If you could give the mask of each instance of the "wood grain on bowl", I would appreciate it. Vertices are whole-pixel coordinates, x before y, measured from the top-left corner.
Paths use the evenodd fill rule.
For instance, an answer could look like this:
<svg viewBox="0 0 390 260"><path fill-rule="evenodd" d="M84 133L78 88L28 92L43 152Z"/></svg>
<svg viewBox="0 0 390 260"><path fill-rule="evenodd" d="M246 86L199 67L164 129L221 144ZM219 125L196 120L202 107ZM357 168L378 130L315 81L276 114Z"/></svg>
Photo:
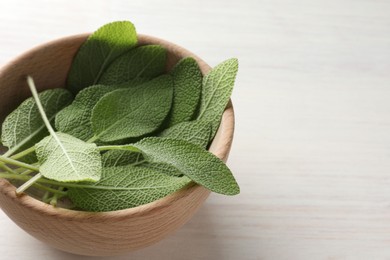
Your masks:
<svg viewBox="0 0 390 260"><path fill-rule="evenodd" d="M191 218L207 198L210 192L201 186L193 185L157 201L134 208L117 211L94 213L55 208L24 194L18 198L15 194L15 187L6 180L0 179L0 204L2 209L13 221L30 234L40 240L56 248L76 254L101 256L119 254L142 248L155 243L159 241L179 228ZM0 123L4 120L5 116L30 95L25 79L26 75L32 75L40 91L51 88L65 87L65 81L73 58L79 47L86 39L89 34L82 34L53 41L35 48L11 62L0 70ZM234 128L234 115L232 103L230 101L223 115L219 130L210 147L210 151L226 162L232 144ZM159 44L165 47L168 52L167 71L182 57L193 56L197 61L204 75L211 69L206 63L185 49L164 40L144 35L139 35L139 45L152 44Z"/></svg>

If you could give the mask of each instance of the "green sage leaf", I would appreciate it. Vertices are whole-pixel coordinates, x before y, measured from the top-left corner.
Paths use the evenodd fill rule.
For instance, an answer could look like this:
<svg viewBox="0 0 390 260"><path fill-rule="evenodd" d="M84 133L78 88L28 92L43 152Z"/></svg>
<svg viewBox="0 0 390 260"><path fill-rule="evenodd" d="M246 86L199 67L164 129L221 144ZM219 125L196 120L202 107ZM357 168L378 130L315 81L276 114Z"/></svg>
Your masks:
<svg viewBox="0 0 390 260"><path fill-rule="evenodd" d="M79 92L72 104L63 109L56 115L55 122L56 129L64 133L67 133L82 140L86 141L93 137L94 133L93 133L91 121L92 111L97 102L105 95L108 93L121 88L131 88L146 82L146 79L142 78L141 78L117 85L108 86L102 85L94 85L84 89Z"/></svg>
<svg viewBox="0 0 390 260"><path fill-rule="evenodd" d="M135 207L141 205L149 203L164 197L184 187L190 183L190 180L184 176L180 177L167 175L150 168L146 168L141 165L137 166L124 166L103 168L102 177L100 181L90 185L90 188L69 188L68 193L69 198L71 199L75 206L85 210L97 212L118 210ZM99 189L99 187L104 187L107 189Z"/></svg>
<svg viewBox="0 0 390 260"><path fill-rule="evenodd" d="M202 85L202 74L198 65L196 61L192 57L188 57L179 61L172 71L172 75L174 80L174 96L173 100L172 109L170 115L168 126L172 126L182 122L189 121L193 118L197 110L199 102L201 97Z"/></svg>
<svg viewBox="0 0 390 260"><path fill-rule="evenodd" d="M185 141L166 138L150 137L142 140L131 146L138 148L143 151L146 160L152 162L159 162L171 164L181 172L195 182L214 192L227 195L235 195L239 193L240 189L231 172L224 162L214 155L198 146Z"/></svg>
<svg viewBox="0 0 390 260"><path fill-rule="evenodd" d="M101 156L96 144L86 143L79 139L67 134L58 132L56 135L58 140L53 136L48 136L35 145L38 160L40 164L39 170L44 177L58 181L65 182L73 182L88 181L95 182L99 180L101 176Z"/></svg>
<svg viewBox="0 0 390 260"><path fill-rule="evenodd" d="M105 142L109 142L142 136L150 133L158 129L168 114L172 103L173 87L172 79L168 74L154 79L146 83L133 88L115 90L101 98L94 108L92 114L92 125L95 135L95 139Z"/></svg>
<svg viewBox="0 0 390 260"><path fill-rule="evenodd" d="M92 86L84 89L79 92L72 104L68 106L58 113L55 119L55 126L57 130L74 136L75 137L85 141L89 140L94 135L93 132L91 122L92 109L101 98L106 94L116 89L112 86L96 85Z"/></svg>
<svg viewBox="0 0 390 260"><path fill-rule="evenodd" d="M194 120L196 121L184 122L180 123L173 126L165 130L158 135L161 137L167 137L172 139L183 140L198 145L203 148L207 148L209 141L211 137L211 123L206 121L198 120Z"/></svg>
<svg viewBox="0 0 390 260"><path fill-rule="evenodd" d="M128 150L111 150L109 151L108 151L102 155L102 163L103 167L109 167L122 166L138 164L145 162L144 155L140 152L136 152Z"/></svg>
<svg viewBox="0 0 390 260"><path fill-rule="evenodd" d="M165 71L166 61L166 50L162 46L156 45L148 45L144 46L141 46L131 50L116 59L107 69L102 75L101 79L99 80L99 84L111 85L120 84L139 77L148 78L153 78L160 75Z"/></svg>
<svg viewBox="0 0 390 260"><path fill-rule="evenodd" d="M102 155L102 161L103 167L127 166L129 165L134 166L142 164L142 166L147 168L151 168L165 174L177 176L182 176L183 174L176 168L169 164L165 163L150 162L146 161L142 153L143 152L137 152L130 150L110 150ZM130 145L125 145L124 149Z"/></svg>
<svg viewBox="0 0 390 260"><path fill-rule="evenodd" d="M23 102L12 112L7 116L2 125L2 133L1 138L3 145L8 147L10 149L9 156L16 152L29 148L49 134L41 117L35 101L32 96ZM71 102L73 97L70 92L64 89L49 89L38 94L40 100L50 121L52 121L57 113ZM35 161L34 159L26 161Z"/></svg>
<svg viewBox="0 0 390 260"><path fill-rule="evenodd" d="M203 79L203 89L198 118L203 120L212 122L212 138L213 138L220 124L221 118L231 96L236 76L238 69L238 59L232 58L221 63L211 70Z"/></svg>
<svg viewBox="0 0 390 260"><path fill-rule="evenodd" d="M80 48L75 57L71 66L67 81L68 88L75 94L84 88L98 83L103 73L114 60L118 57L136 46L137 42L137 36L135 28L131 22L125 21L120 21L107 24L101 27L90 36L87 40Z"/></svg>
<svg viewBox="0 0 390 260"><path fill-rule="evenodd" d="M184 176L184 174L177 169L177 168L172 165L168 163L160 162L150 162L146 161L141 165L144 167L154 169L159 172L172 176Z"/></svg>

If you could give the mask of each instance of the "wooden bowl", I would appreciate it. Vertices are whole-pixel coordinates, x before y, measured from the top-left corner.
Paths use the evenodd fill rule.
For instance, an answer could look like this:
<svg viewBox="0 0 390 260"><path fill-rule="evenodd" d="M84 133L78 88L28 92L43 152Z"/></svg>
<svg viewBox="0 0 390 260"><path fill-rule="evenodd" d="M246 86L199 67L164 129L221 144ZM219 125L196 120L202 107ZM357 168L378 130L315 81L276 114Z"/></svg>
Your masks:
<svg viewBox="0 0 390 260"><path fill-rule="evenodd" d="M0 204L3 211L20 227L36 238L58 249L76 254L96 256L115 255L139 249L156 243L179 228L191 218L206 199L210 192L201 186L195 185L181 190L157 201L134 208L109 212L95 213L56 208L46 204L27 195L16 196L14 186L4 179L0 179ZM25 99L31 95L26 84L25 75L33 75L39 91L51 88L65 87L66 78L73 58L80 46L87 39L88 33L59 39L37 47L14 60L0 70L0 122ZM223 115L221 125L211 146L210 151L226 162L232 143L234 128L234 115L233 108L230 101ZM180 59L187 56L193 56L198 62L203 74L207 73L210 69L208 65L189 51L167 41L144 35L139 35L139 45L152 44L160 44L168 50L168 62L167 69L169 69Z"/></svg>

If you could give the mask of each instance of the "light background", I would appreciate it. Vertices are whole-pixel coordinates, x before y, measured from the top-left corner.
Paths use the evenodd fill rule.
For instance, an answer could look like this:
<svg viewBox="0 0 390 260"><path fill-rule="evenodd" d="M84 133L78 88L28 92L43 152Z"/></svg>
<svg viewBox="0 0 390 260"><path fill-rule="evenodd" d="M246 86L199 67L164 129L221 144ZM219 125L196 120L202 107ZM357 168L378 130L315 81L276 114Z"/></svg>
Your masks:
<svg viewBox="0 0 390 260"><path fill-rule="evenodd" d="M116 20L130 20L136 25L138 32L163 38L176 43L197 54L212 66L230 57L237 57L241 63L233 98L236 115L236 132L229 163L243 191L238 197L227 197L213 194L193 219L175 234L156 245L131 254L108 259L362 259L390 259L390 1L376 0L206 0L181 1L177 0L87 1L81 0L45 1L41 0L25 1L0 1L0 64L4 64L16 56L36 45L60 37L94 30L105 23ZM23 232L0 211L0 259L87 259L51 249Z"/></svg>

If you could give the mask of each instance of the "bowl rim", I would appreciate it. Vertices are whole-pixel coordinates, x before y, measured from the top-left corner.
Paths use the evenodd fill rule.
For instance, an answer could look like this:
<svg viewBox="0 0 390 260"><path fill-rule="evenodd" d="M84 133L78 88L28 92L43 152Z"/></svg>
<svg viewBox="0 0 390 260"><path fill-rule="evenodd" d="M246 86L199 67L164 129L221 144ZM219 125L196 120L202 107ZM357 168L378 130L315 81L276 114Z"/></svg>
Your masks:
<svg viewBox="0 0 390 260"><path fill-rule="evenodd" d="M101 212L80 211L76 210L54 207L28 195L24 194L17 196L15 192L17 188L5 179L0 179L0 192L4 194L20 206L29 208L42 215L50 215L59 219L68 220L104 222L108 220L118 220L132 216L146 215L150 212L158 210L167 207L174 202L197 192L201 193L210 192L198 184L192 183L181 189L161 199L142 205L136 207L113 211ZM234 111L231 99L229 102L223 114L220 127L210 147L209 151L221 159L226 162L228 156L232 145L234 130ZM142 34L137 34L138 38L138 45L151 44L160 44L163 46L169 46L169 49L174 49L176 55L185 57L190 56L196 59L204 75L212 68L196 55L184 48L178 45L163 39L148 35ZM44 48L62 43L66 41L72 42L83 38L87 39L90 33L82 33L58 38L33 47L17 57L0 67L0 77L4 72L9 70L21 61L27 58L32 54ZM221 144L214 142L217 136L226 141Z"/></svg>

